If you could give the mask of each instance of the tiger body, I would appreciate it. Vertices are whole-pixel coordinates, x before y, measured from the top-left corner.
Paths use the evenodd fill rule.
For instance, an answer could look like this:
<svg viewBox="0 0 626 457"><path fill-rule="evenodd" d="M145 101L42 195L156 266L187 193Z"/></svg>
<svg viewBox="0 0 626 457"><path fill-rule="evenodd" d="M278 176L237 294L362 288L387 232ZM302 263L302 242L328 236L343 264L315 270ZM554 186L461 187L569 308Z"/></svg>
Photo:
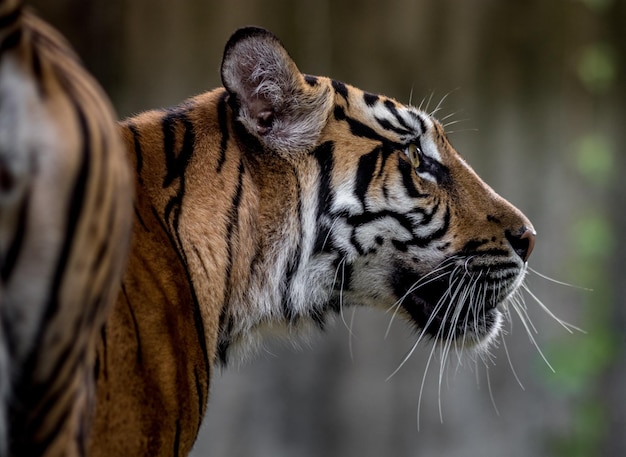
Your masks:
<svg viewBox="0 0 626 457"><path fill-rule="evenodd" d="M348 306L372 306L403 315L417 330L439 343L460 348L483 348L496 338L503 318L502 307L519 288L534 241L533 226L520 211L489 188L451 147L439 122L420 110L327 78L302 75L275 36L261 29L249 28L236 32L226 46L221 69L224 87L190 99L174 108L145 112L122 122L120 127L135 173L135 218L129 262L118 298L99 342L96 367L97 397L89 455L187 455L193 444L206 408L212 369L259 345L262 334L281 332L288 336L324 326L328 317Z"/></svg>
<svg viewBox="0 0 626 457"><path fill-rule="evenodd" d="M0 2L0 456L64 456L85 455L88 426L93 408L95 348L108 312L114 301L128 248L132 219L132 185L129 167L111 107L97 84L81 66L70 47L57 32L22 7L18 1L4 0Z"/></svg>

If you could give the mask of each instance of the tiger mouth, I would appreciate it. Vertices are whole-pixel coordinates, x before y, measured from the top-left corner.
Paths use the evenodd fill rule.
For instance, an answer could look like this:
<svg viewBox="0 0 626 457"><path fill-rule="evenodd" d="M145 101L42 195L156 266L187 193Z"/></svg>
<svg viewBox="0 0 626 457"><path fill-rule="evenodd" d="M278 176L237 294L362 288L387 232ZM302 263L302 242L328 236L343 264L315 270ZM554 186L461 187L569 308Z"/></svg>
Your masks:
<svg viewBox="0 0 626 457"><path fill-rule="evenodd" d="M462 288L451 286L450 279L448 277L431 281L410 291L401 302L401 306L422 333L428 336L435 341L443 341L454 340L461 341L467 346L478 344L492 337L499 327L502 317L500 308L512 291L507 288L496 287L489 281Z"/></svg>

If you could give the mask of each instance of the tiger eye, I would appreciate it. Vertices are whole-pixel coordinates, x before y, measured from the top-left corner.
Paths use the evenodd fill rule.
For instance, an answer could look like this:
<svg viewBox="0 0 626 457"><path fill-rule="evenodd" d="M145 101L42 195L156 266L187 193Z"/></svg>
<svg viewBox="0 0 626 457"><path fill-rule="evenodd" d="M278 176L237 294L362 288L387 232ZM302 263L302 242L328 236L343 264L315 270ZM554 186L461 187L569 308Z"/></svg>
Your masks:
<svg viewBox="0 0 626 457"><path fill-rule="evenodd" d="M416 144L410 144L408 147L408 156L410 160L412 165L414 168L418 168L420 163L420 156L419 156L421 151L419 149Z"/></svg>

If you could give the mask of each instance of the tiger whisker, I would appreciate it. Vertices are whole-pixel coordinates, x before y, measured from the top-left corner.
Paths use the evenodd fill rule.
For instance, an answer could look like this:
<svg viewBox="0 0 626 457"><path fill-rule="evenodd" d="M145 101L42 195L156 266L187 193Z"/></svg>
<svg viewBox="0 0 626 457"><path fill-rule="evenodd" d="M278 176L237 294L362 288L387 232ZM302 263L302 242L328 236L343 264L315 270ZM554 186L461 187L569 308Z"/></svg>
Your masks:
<svg viewBox="0 0 626 457"><path fill-rule="evenodd" d="M449 122L443 125L444 129L447 129L449 126L469 121L471 119L465 118L463 119L456 119ZM448 131L447 133L449 133Z"/></svg>
<svg viewBox="0 0 626 457"><path fill-rule="evenodd" d="M448 273L444 273L434 277L429 277L442 271L451 263L455 260L456 256L443 262L437 267L422 277L411 286L403 296L398 299L395 303L388 308L386 312L393 310L394 311L386 330L384 339L387 339L389 333L393 322L400 308L403 301L412 293L419 288L433 281L443 278ZM427 279L427 281L422 281Z"/></svg>
<svg viewBox="0 0 626 457"><path fill-rule="evenodd" d="M532 292L526 284L522 284L523 289L537 302L544 311L560 325L564 328L570 333L573 333L574 330L584 334L586 334L586 331L557 317L536 295Z"/></svg>
<svg viewBox="0 0 626 457"><path fill-rule="evenodd" d="M352 341L353 339L353 335L356 339L356 337L353 332L354 318L355 320L356 309L352 307L351 314L350 323L348 331L349 331L349 340L348 342L350 358L353 363L354 361L354 354Z"/></svg>
<svg viewBox="0 0 626 457"><path fill-rule="evenodd" d="M540 348L526 320L529 319L527 313L525 316L521 311L519 306L512 306L519 316L522 323L526 330L528 336L531 342L535 347L541 357L549 368L554 374L556 372Z"/></svg>
<svg viewBox="0 0 626 457"><path fill-rule="evenodd" d="M488 390L492 405L494 409L497 416L500 416L499 410L496 404L491 385L489 367L485 362L485 369L487 382Z"/></svg>
<svg viewBox="0 0 626 457"><path fill-rule="evenodd" d="M451 131L446 130L446 134L449 135L460 133L469 132L477 132L480 130L476 128L465 128L467 129L455 130L449 130Z"/></svg>
<svg viewBox="0 0 626 457"><path fill-rule="evenodd" d="M593 292L593 289L580 286L558 280L555 279L541 273L534 269L529 266L528 265L528 270L540 277L551 282L561 285L590 292Z"/></svg>
<svg viewBox="0 0 626 457"><path fill-rule="evenodd" d="M338 265L335 278L337 277L339 268L341 268L341 278L339 296L339 312L341 320L345 327L349 333L349 346L351 346L351 338L354 336L352 332L352 326L347 324L343 310L343 294L345 279L345 269L346 259L344 256Z"/></svg>
<svg viewBox="0 0 626 457"><path fill-rule="evenodd" d="M327 233L323 243L322 244L321 250L323 251L330 236L336 223L341 219L341 216L337 216L333 221Z"/></svg>
<svg viewBox="0 0 626 457"><path fill-rule="evenodd" d="M524 392L525 388L518 375L514 367L506 342L506 336L504 332L503 332L501 337L505 353L510 367L513 375L519 385Z"/></svg>
<svg viewBox="0 0 626 457"><path fill-rule="evenodd" d="M435 108L430 114L431 117L440 110L444 102L448 97L449 95L458 90L460 89L458 87L453 90L448 92L441 98L439 102Z"/></svg>
<svg viewBox="0 0 626 457"><path fill-rule="evenodd" d="M431 102L434 95L434 92L431 92L426 102L426 105L423 110L425 112L427 112ZM420 104L419 109L422 110L422 106L425 100L424 98Z"/></svg>
<svg viewBox="0 0 626 457"><path fill-rule="evenodd" d="M448 119L464 111L462 109L451 113L439 119L439 122L442 123ZM445 128L445 125L444 126Z"/></svg>
<svg viewBox="0 0 626 457"><path fill-rule="evenodd" d="M428 320L422 329L417 339L408 352L404 357L396 369L387 377L385 381L389 381L404 365L410 358L426 334L426 330L432 322L444 303L448 293L448 291L441 297L438 301L435 307ZM435 336L435 344L436 342L438 336Z"/></svg>

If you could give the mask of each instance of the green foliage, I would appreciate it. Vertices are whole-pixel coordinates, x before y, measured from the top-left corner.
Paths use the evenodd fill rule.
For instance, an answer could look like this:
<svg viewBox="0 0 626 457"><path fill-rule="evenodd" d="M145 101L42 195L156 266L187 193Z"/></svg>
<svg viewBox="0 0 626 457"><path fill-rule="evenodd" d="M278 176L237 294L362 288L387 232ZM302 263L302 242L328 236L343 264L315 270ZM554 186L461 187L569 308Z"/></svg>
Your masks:
<svg viewBox="0 0 626 457"><path fill-rule="evenodd" d="M612 145L606 136L599 133L584 135L578 142L576 149L576 153L577 167L579 171L588 181L596 186L601 186L612 183L615 176L615 153Z"/></svg>
<svg viewBox="0 0 626 457"><path fill-rule="evenodd" d="M597 13L601 13L607 10L611 7L615 0L579 0L584 4L591 10Z"/></svg>
<svg viewBox="0 0 626 457"><path fill-rule="evenodd" d="M552 444L552 450L555 455L571 457L594 457L598 455L598 448L597 443L601 441L604 433L608 425L605 412L605 405L594 400L587 398L579 407L579 413L575 416L572 428L565 439L555 440Z"/></svg>
<svg viewBox="0 0 626 457"><path fill-rule="evenodd" d="M616 79L617 73L617 63L616 54L613 49L609 45L602 43L598 43L583 48L578 64L577 68L579 79L583 84L591 93L604 94L612 87Z"/></svg>
<svg viewBox="0 0 626 457"><path fill-rule="evenodd" d="M549 440L552 454L557 456L578 457L594 457L607 431L607 408L598 395L598 380L615 359L620 342L612 330L610 319L613 313L614 299L609 271L611 258L616 246L617 241L610 218L606 214L606 197L616 177L616 157L614 147L605 134L597 131L590 131L580 136L575 145L575 163L584 185L589 187L591 197L598 200L584 206L592 208L581 215L570 230L571 241L575 254L572 260L574 283L592 285L594 290L588 294L585 311L581 320L585 322L586 335L574 341L563 341L553 344L548 352L558 369L548 382L556 394L563 395L575 400L577 405L569 429ZM615 83L617 72L616 58L613 49L601 42L582 48L577 68L578 78L591 97L605 96ZM599 12L610 4L609 0L584 0L593 11Z"/></svg>

